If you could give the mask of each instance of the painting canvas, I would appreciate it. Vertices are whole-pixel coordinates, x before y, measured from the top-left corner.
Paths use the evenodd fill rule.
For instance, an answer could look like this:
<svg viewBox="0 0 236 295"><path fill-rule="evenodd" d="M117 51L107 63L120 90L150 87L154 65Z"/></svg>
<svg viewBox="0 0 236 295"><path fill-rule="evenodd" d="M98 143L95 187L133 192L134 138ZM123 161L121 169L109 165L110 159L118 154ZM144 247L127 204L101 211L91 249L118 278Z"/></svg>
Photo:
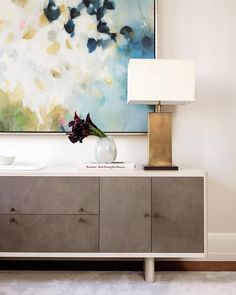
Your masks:
<svg viewBox="0 0 236 295"><path fill-rule="evenodd" d="M73 117L75 111L84 118L89 112L93 120L99 127L107 132L145 132L147 128L146 116L151 106L137 105L127 105L127 66L130 58L154 58L155 52L155 7L154 0L37 0L4 0L0 13L0 132L63 132L67 130L68 123Z"/></svg>

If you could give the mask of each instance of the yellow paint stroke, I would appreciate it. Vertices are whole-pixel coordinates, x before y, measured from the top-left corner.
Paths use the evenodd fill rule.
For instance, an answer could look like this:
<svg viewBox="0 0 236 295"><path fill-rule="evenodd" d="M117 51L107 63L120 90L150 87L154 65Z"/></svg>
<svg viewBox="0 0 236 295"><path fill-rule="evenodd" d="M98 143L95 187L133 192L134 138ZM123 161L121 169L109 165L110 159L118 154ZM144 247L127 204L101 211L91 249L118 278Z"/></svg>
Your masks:
<svg viewBox="0 0 236 295"><path fill-rule="evenodd" d="M17 85L14 90L11 94L10 97L11 101L15 101L16 103L16 101L20 102L23 101L24 97L24 91L21 85Z"/></svg>
<svg viewBox="0 0 236 295"><path fill-rule="evenodd" d="M7 37L5 42L7 43L11 43L14 39L15 35L13 32L10 32Z"/></svg>
<svg viewBox="0 0 236 295"><path fill-rule="evenodd" d="M36 31L33 29L31 29L29 30L24 33L22 38L28 40L33 39L35 35Z"/></svg>
<svg viewBox="0 0 236 295"><path fill-rule="evenodd" d="M17 85L13 91L8 89L3 92L7 95L9 103L10 102L19 102L23 101L24 95L24 91L21 85ZM5 81L6 88L8 88L9 85L10 87L10 81L9 80ZM1 88L0 91L2 91Z"/></svg>
<svg viewBox="0 0 236 295"><path fill-rule="evenodd" d="M0 100L2 105L5 106L3 105L7 104L8 100L8 96L6 92L4 92L0 87Z"/></svg>
<svg viewBox="0 0 236 295"><path fill-rule="evenodd" d="M35 85L36 85L38 89L43 90L44 89L44 85L42 81L39 79L35 79Z"/></svg>
<svg viewBox="0 0 236 295"><path fill-rule="evenodd" d="M41 27L46 26L48 23L49 25L49 22L44 13L42 13L39 19L39 23Z"/></svg>
<svg viewBox="0 0 236 295"><path fill-rule="evenodd" d="M11 0L11 1L19 6L24 7L25 7L26 3L27 5L28 0Z"/></svg>
<svg viewBox="0 0 236 295"><path fill-rule="evenodd" d="M4 27L4 20L0 20L0 31L3 31Z"/></svg>
<svg viewBox="0 0 236 295"><path fill-rule="evenodd" d="M72 49L72 45L71 44L70 39L66 39L66 46L68 49Z"/></svg>
<svg viewBox="0 0 236 295"><path fill-rule="evenodd" d="M11 84L10 80L5 80L4 84L4 88L8 90L9 90Z"/></svg>
<svg viewBox="0 0 236 295"><path fill-rule="evenodd" d="M88 31L92 31L96 30L97 27L96 24L92 23L88 25Z"/></svg>
<svg viewBox="0 0 236 295"><path fill-rule="evenodd" d="M59 42L55 41L54 41L51 46L50 45L47 49L47 53L51 55L53 55L57 53L59 51L61 46Z"/></svg>
<svg viewBox="0 0 236 295"><path fill-rule="evenodd" d="M58 79L61 78L61 75L59 71L52 69L51 68L51 73L53 77Z"/></svg>
<svg viewBox="0 0 236 295"><path fill-rule="evenodd" d="M110 86L112 85L113 81L111 77L106 77L104 80L107 85Z"/></svg>
<svg viewBox="0 0 236 295"><path fill-rule="evenodd" d="M65 4L62 4L60 7L60 11L62 15L63 15L65 19L68 19L70 15L69 14L69 10Z"/></svg>

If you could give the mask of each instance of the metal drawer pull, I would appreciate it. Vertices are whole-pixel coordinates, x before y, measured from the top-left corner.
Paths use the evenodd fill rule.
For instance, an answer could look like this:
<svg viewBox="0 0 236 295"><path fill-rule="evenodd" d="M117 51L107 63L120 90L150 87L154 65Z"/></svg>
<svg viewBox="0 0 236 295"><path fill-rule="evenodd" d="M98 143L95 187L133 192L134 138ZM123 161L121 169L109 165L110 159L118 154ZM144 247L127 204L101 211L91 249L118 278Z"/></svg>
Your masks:
<svg viewBox="0 0 236 295"><path fill-rule="evenodd" d="M13 208L10 208L10 212L15 212L16 211L15 208L11 207Z"/></svg>
<svg viewBox="0 0 236 295"><path fill-rule="evenodd" d="M79 211L80 212L85 212L85 209L84 208L80 208Z"/></svg>
<svg viewBox="0 0 236 295"><path fill-rule="evenodd" d="M84 223L86 221L82 218L81 218L77 221L80 223Z"/></svg>
<svg viewBox="0 0 236 295"><path fill-rule="evenodd" d="M154 214L154 218L159 218L160 216L161 215L157 212Z"/></svg>
<svg viewBox="0 0 236 295"><path fill-rule="evenodd" d="M151 217L151 214L147 213L145 213L144 216L146 218Z"/></svg>
<svg viewBox="0 0 236 295"><path fill-rule="evenodd" d="M16 223L16 219L14 218L10 218L9 221L11 223Z"/></svg>

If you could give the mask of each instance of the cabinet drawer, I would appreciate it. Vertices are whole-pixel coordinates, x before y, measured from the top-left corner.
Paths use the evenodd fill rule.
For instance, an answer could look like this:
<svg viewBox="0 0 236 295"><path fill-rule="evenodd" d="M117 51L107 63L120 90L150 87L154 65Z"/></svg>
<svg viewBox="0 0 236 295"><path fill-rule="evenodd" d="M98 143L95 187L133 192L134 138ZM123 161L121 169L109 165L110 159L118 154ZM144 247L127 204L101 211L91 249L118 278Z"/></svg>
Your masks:
<svg viewBox="0 0 236 295"><path fill-rule="evenodd" d="M21 214L98 214L99 194L99 179L91 177L29 177L0 177L0 214L6 214L10 213Z"/></svg>
<svg viewBox="0 0 236 295"><path fill-rule="evenodd" d="M98 252L98 215L80 215L82 216L74 215L13 215L0 215L0 251L3 252Z"/></svg>

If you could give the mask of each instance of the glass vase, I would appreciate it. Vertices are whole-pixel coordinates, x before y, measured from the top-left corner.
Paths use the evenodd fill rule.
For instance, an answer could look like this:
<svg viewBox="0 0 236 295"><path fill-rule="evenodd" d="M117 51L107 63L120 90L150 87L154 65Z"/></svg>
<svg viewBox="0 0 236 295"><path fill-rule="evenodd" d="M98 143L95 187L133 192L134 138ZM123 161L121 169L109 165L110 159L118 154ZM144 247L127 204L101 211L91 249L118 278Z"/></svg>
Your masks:
<svg viewBox="0 0 236 295"><path fill-rule="evenodd" d="M117 150L115 142L112 137L104 137L102 138L98 138L96 143L95 150L95 158L98 164L99 163L111 163L115 161L117 154Z"/></svg>

